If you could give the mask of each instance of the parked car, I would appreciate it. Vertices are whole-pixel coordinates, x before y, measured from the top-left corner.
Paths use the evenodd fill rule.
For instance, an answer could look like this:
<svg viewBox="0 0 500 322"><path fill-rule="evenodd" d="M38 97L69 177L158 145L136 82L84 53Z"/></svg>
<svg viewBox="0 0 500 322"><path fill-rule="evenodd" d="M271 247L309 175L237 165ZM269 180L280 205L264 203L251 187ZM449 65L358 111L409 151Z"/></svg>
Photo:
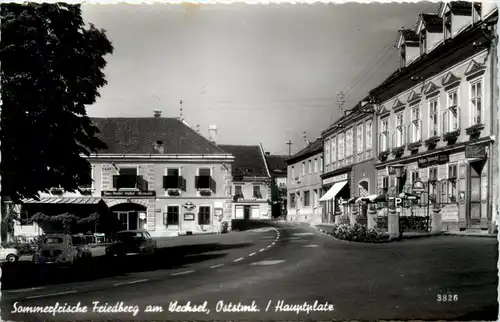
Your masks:
<svg viewBox="0 0 500 322"><path fill-rule="evenodd" d="M76 261L78 257L78 249L73 245L72 238L69 234L60 233L56 234L47 234L40 239L39 248L37 252L33 256L33 262L37 264L42 263L48 264L69 265L73 265Z"/></svg>
<svg viewBox="0 0 500 322"><path fill-rule="evenodd" d="M6 248L0 245L0 260L4 260L8 262L15 262L18 260L19 256L18 250L14 248Z"/></svg>
<svg viewBox="0 0 500 322"><path fill-rule="evenodd" d="M138 254L142 256L154 254L157 248L157 244L155 240L154 241L147 231L139 230L124 230L126 231L121 231L116 234L115 241L106 247L106 255L111 256L122 256L134 254Z"/></svg>

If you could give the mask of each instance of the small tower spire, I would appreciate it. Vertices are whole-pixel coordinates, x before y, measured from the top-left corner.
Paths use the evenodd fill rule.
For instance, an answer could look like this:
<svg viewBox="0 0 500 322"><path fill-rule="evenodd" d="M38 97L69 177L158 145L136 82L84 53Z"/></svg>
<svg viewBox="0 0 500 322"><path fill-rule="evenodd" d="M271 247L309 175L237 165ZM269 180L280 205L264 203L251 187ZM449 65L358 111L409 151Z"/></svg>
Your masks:
<svg viewBox="0 0 500 322"><path fill-rule="evenodd" d="M291 155L291 145L293 144L291 140L289 140L285 143L288 145L289 155L290 157Z"/></svg>
<svg viewBox="0 0 500 322"><path fill-rule="evenodd" d="M180 121L184 121L183 114L183 102L184 101L180 100Z"/></svg>

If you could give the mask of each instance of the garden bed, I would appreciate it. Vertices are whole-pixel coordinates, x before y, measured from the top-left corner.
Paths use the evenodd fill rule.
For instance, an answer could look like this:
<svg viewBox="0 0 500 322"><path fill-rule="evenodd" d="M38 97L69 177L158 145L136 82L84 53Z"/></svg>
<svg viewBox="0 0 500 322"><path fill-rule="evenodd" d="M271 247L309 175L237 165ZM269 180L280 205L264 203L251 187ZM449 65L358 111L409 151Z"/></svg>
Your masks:
<svg viewBox="0 0 500 322"><path fill-rule="evenodd" d="M365 243L383 243L392 241L389 236L386 232L375 229L370 229L365 225L357 223L353 225L346 224L332 225L327 233L336 239L346 241Z"/></svg>

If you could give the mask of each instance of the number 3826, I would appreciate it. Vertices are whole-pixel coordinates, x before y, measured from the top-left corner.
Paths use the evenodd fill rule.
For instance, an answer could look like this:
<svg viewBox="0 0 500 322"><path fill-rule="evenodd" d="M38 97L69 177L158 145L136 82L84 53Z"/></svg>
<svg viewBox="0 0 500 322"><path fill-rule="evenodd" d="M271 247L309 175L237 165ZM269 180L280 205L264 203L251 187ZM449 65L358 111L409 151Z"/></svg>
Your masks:
<svg viewBox="0 0 500 322"><path fill-rule="evenodd" d="M459 300L458 294L437 294L437 298L436 298L438 302L455 302Z"/></svg>

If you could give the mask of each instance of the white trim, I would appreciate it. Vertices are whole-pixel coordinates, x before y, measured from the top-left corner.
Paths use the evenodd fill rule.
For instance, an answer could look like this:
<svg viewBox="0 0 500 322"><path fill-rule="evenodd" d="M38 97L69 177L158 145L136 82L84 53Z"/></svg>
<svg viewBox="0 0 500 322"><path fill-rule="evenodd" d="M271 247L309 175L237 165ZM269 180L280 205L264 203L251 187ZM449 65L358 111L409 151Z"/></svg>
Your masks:
<svg viewBox="0 0 500 322"><path fill-rule="evenodd" d="M169 159L189 161L205 159L217 159L226 160L230 159L234 160L236 158L233 156L228 154L226 155L221 154L217 155L216 154L210 155L203 155L195 154L197 155L183 154L105 154L107 153L100 154L94 153L87 158L104 159L110 159L114 160L119 159L137 159L141 160L146 159L161 159L159 160ZM87 157L83 154L81 154L82 157Z"/></svg>
<svg viewBox="0 0 500 322"><path fill-rule="evenodd" d="M353 147L354 149L353 143L355 138L353 137L354 135L353 125L345 131L345 158L348 158L353 156L354 154ZM349 149L350 153L348 153L348 148L347 133L350 133L351 142L350 143L350 147Z"/></svg>
<svg viewBox="0 0 500 322"><path fill-rule="evenodd" d="M325 142L324 145L325 156L326 160L325 161L325 165L329 165L330 163L331 158L330 143L330 138L328 138L323 142Z"/></svg>
<svg viewBox="0 0 500 322"><path fill-rule="evenodd" d="M213 209L213 205L209 204L200 204L197 206L198 210L195 220L196 221L196 225L197 227L206 226L211 226L213 223L213 214L214 216ZM200 225L199 222L199 215L201 207L209 207L210 210L209 215L209 222L208 224Z"/></svg>
<svg viewBox="0 0 500 322"><path fill-rule="evenodd" d="M406 128L405 120L405 110L403 110L399 112L394 114L395 118L395 128L394 130L396 135L395 140L396 138L396 142L394 142L395 146L393 147L400 147L404 145L405 141L405 126ZM401 141L399 145L395 144L397 142L398 128L397 130L398 124L398 116L401 115L402 115L402 120L401 127L402 125Z"/></svg>
<svg viewBox="0 0 500 322"><path fill-rule="evenodd" d="M484 87L485 84L484 79L484 75L480 76L468 81L469 92L468 101L468 108L469 122L468 126L472 126L476 124L484 124L484 117L483 119L484 111L484 97L485 99L484 92L485 92ZM474 114L472 106L472 86L481 83L481 97L480 95L481 104L480 117L481 123L475 123L474 120Z"/></svg>
<svg viewBox="0 0 500 322"><path fill-rule="evenodd" d="M309 159L308 162L308 173L310 176L313 172L312 165L312 159Z"/></svg>
<svg viewBox="0 0 500 322"><path fill-rule="evenodd" d="M364 122L363 122L356 124L356 154L360 154L364 152L364 141L365 135L364 126ZM359 130L361 127L361 136L359 132ZM360 138L361 138L361 140L357 140Z"/></svg>
<svg viewBox="0 0 500 322"><path fill-rule="evenodd" d="M416 30L416 33L419 34L420 34L421 30L425 24L424 23L423 19L422 14L421 14L418 19Z"/></svg>
<svg viewBox="0 0 500 322"><path fill-rule="evenodd" d="M174 230L179 230L181 221L181 205L179 204L167 204L165 205L164 206L164 211L162 214L162 224L168 231L169 229L169 227L177 228ZM165 217L163 217L167 214L168 217L168 207L177 207L178 209L178 224L176 225L166 225L163 221Z"/></svg>
<svg viewBox="0 0 500 322"><path fill-rule="evenodd" d="M213 165L212 167L208 166L201 166L197 167L197 172L196 172L197 174L195 175L199 176L200 175L199 172L200 169L210 169L210 176L213 177Z"/></svg>
<svg viewBox="0 0 500 322"><path fill-rule="evenodd" d="M436 112L435 116L437 119L437 132L436 136L440 136L442 134L440 130L440 126L442 126L440 120L441 116L440 109L440 104L439 96L438 96L427 100L427 107L428 121L427 132L428 130L427 136L428 138L433 137L432 132L431 134L433 123L432 125L431 112L431 104L435 102L436 104Z"/></svg>
<svg viewBox="0 0 500 322"><path fill-rule="evenodd" d="M373 149L373 119L369 119L365 121L365 150L363 151L369 151ZM370 130L371 136L370 140L368 140L368 135L367 137L368 131L367 132L368 127L368 124L370 124ZM368 143L369 142L369 145Z"/></svg>
<svg viewBox="0 0 500 322"><path fill-rule="evenodd" d="M179 175L180 176L182 176L182 172L183 166L175 166L165 165L164 168L164 175L167 176L168 174L168 169L178 169Z"/></svg>
<svg viewBox="0 0 500 322"><path fill-rule="evenodd" d="M438 16L441 18L443 18L444 14L448 11L449 7L449 4L446 2L444 2L440 9L438 13Z"/></svg>
<svg viewBox="0 0 500 322"><path fill-rule="evenodd" d="M313 173L317 173L318 171L318 158L316 157L313 162Z"/></svg>
<svg viewBox="0 0 500 322"><path fill-rule="evenodd" d="M259 143L259 144L261 155L262 156L266 171L268 177L272 177L271 176L268 166L267 161L265 157L265 153L263 147L261 143Z"/></svg>
<svg viewBox="0 0 500 322"><path fill-rule="evenodd" d="M338 153L337 148L337 135L335 135L331 137L330 138L328 146L330 157L330 164L337 162L337 157ZM335 153L333 153L334 149L335 147Z"/></svg>

